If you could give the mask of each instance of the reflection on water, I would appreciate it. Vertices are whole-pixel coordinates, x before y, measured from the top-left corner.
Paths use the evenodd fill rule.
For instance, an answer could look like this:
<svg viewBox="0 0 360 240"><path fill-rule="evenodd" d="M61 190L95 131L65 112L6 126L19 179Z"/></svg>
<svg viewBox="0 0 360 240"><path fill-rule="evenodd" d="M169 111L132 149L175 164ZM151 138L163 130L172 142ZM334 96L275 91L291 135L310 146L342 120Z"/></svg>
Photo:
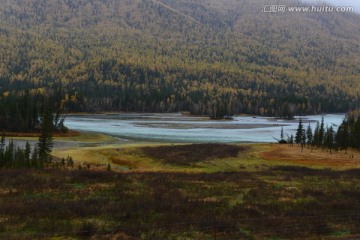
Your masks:
<svg viewBox="0 0 360 240"><path fill-rule="evenodd" d="M176 142L271 142L275 142L274 137L279 139L281 127L283 127L284 133L289 135L294 134L298 125L299 118L298 117L293 120L287 120L272 118L261 117L243 116L234 117L234 120L210 120L203 117L185 116L178 113L168 114L128 114L76 115L68 116L65 123L67 127L74 130L96 132L112 135L120 138L151 141ZM346 114L330 114L324 116L325 124L329 126L332 125L336 129L341 123ZM305 116L301 117L306 128L309 123L314 130L317 121L321 121L321 114L314 116Z"/></svg>

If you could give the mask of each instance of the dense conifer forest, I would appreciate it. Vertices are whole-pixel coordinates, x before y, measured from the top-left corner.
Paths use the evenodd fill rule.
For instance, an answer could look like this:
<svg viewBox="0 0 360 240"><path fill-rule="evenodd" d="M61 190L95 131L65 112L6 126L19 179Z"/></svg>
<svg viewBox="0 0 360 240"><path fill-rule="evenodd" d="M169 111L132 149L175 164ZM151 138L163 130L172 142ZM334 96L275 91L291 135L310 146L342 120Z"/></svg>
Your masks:
<svg viewBox="0 0 360 240"><path fill-rule="evenodd" d="M90 112L111 111L161 112L188 111L194 114L205 114L214 118L230 116L234 114L245 113L291 118L295 114L310 114L326 112L344 112L357 107L360 87L359 75L360 47L360 16L354 13L281 13L276 14L262 13L260 8L266 1L232 0L223 1L213 0L202 1L186 0L173 1L137 0L78 0L45 1L37 0L18 0L14 1L0 1L0 112L6 111L7 101L16 98L29 104L28 97L36 99L46 95L59 96L63 111L73 112L84 111ZM30 105L24 113L15 106L17 116L36 113L37 109ZM34 127L33 121L13 125ZM286 5L300 5L295 1L286 1ZM2 113L0 121L5 121ZM19 101L13 104L23 105Z"/></svg>

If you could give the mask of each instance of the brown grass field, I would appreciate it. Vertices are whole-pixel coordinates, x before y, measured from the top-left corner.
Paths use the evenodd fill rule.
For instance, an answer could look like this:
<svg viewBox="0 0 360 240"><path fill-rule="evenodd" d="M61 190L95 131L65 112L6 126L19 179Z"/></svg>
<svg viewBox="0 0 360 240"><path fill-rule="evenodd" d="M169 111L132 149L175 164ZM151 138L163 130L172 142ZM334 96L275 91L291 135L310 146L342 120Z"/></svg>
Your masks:
<svg viewBox="0 0 360 240"><path fill-rule="evenodd" d="M330 152L325 150L320 149L316 149L312 150L308 148L304 148L302 152L301 148L295 145L294 146L286 145L274 144L269 145L270 149L261 153L260 152L260 157L266 160L279 162L283 163L301 165L319 167L325 167L339 169L360 168L360 152L355 150L348 150L346 154L345 151L332 151L331 155Z"/></svg>

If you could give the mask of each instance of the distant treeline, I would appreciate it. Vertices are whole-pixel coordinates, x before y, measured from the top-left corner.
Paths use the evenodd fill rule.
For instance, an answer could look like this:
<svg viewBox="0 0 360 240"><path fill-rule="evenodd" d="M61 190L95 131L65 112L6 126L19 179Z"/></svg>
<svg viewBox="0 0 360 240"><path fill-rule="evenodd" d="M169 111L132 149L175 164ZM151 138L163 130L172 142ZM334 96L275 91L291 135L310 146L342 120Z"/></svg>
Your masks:
<svg viewBox="0 0 360 240"><path fill-rule="evenodd" d="M321 85L309 85L292 82L288 82L285 77L281 85L272 82L259 79L257 83L252 80L253 76L249 76L235 72L228 72L212 69L202 71L176 68L170 69L160 69L144 67L121 63L115 60L107 60L91 66L87 66L84 70L86 74L84 81L76 81L64 83L50 81L37 84L32 81L12 82L4 77L0 79L0 83L9 88L8 97L0 97L0 115L7 111L17 122L6 122L6 118L0 118L2 125L14 130L34 128L39 110L39 104L45 93L55 91L52 89L62 89L56 95L54 102L60 103L63 110L69 112L129 111L138 112L166 112L189 111L193 114L200 115L207 115L213 118L221 118L243 113L286 118L291 118L296 114L313 114L325 112L346 112L355 107L360 100L358 96L352 96L339 89L333 88L326 88ZM22 92L14 89L32 89L33 98L28 94L18 94ZM28 122L23 120L28 118Z"/></svg>
<svg viewBox="0 0 360 240"><path fill-rule="evenodd" d="M61 113L63 108L61 105L63 101L57 95L47 96L40 94L30 94L27 90L25 93L17 95L7 94L1 97L0 98L0 132L40 132L41 128L41 123L44 117L44 113L47 111L53 113L51 131L54 132L65 132L68 130L64 125L64 117Z"/></svg>

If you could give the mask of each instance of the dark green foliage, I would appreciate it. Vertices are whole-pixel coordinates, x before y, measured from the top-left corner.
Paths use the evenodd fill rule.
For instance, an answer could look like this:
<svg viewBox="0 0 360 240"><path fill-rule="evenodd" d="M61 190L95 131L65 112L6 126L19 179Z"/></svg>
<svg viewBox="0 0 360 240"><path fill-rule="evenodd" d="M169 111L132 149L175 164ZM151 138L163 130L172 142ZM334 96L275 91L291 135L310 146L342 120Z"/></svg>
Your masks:
<svg viewBox="0 0 360 240"><path fill-rule="evenodd" d="M323 145L324 141L325 131L324 121L324 117L323 116L320 124L319 133L319 144L322 145Z"/></svg>
<svg viewBox="0 0 360 240"><path fill-rule="evenodd" d="M301 145L302 151L303 149L304 148L306 144L306 140L307 138L305 129L302 129L301 138L301 143L300 143Z"/></svg>
<svg viewBox="0 0 360 240"><path fill-rule="evenodd" d="M320 124L318 121L314 132L313 141L313 145L317 147L319 147L323 146L324 142L325 129L324 126L324 119L323 116Z"/></svg>
<svg viewBox="0 0 360 240"><path fill-rule="evenodd" d="M39 96L35 95L30 95L27 91L25 94L18 96L14 95L6 96L0 96L0 130L14 132L14 131L23 132L28 132L35 131L36 127L38 123L38 118L37 111Z"/></svg>
<svg viewBox="0 0 360 240"><path fill-rule="evenodd" d="M307 142L305 142L309 145L311 145L313 142L313 134L312 129L310 124L310 122L306 131L306 136Z"/></svg>
<svg viewBox="0 0 360 240"><path fill-rule="evenodd" d="M295 137L295 143L297 144L301 144L302 142L304 131L303 125L302 123L302 119L300 118L298 126Z"/></svg>
<svg viewBox="0 0 360 240"><path fill-rule="evenodd" d="M331 152L334 147L334 138L335 136L334 131L332 126L331 126L329 127L328 127L325 133L324 140L324 147L325 147L330 150L330 154Z"/></svg>
<svg viewBox="0 0 360 240"><path fill-rule="evenodd" d="M360 117L355 114L351 113L349 113L346 118L343 122L339 127L337 132L335 136L335 138L337 142L337 146L341 149L354 148L360 150Z"/></svg>
<svg viewBox="0 0 360 240"><path fill-rule="evenodd" d="M360 115L356 120L352 128L352 135L353 143L353 147L360 150Z"/></svg>
<svg viewBox="0 0 360 240"><path fill-rule="evenodd" d="M46 165L50 164L52 148L53 146L53 139L52 135L53 129L53 116L52 111L50 106L47 102L44 106L44 110L41 123L41 133L39 139L39 141L37 145L39 153L39 159L41 164L45 164Z"/></svg>
<svg viewBox="0 0 360 240"><path fill-rule="evenodd" d="M2 137L0 147L0 169L3 168L28 168L32 167L31 164L31 157L30 159L31 147L30 145L27 141L25 148L16 147L13 140L11 139L6 145L6 141L5 137Z"/></svg>
<svg viewBox="0 0 360 240"><path fill-rule="evenodd" d="M342 150L346 150L350 145L350 137L349 126L346 120L345 119L339 127L336 136L336 141L339 149Z"/></svg>
<svg viewBox="0 0 360 240"><path fill-rule="evenodd" d="M23 95L12 94L4 96L0 96L0 131L7 132L38 132L42 124L42 116L44 115L45 105L54 116L51 123L52 125L52 131L57 132L66 132L68 129L64 125L65 117L61 114L62 110L61 104L62 98L58 93L50 95L31 94L27 92Z"/></svg>

